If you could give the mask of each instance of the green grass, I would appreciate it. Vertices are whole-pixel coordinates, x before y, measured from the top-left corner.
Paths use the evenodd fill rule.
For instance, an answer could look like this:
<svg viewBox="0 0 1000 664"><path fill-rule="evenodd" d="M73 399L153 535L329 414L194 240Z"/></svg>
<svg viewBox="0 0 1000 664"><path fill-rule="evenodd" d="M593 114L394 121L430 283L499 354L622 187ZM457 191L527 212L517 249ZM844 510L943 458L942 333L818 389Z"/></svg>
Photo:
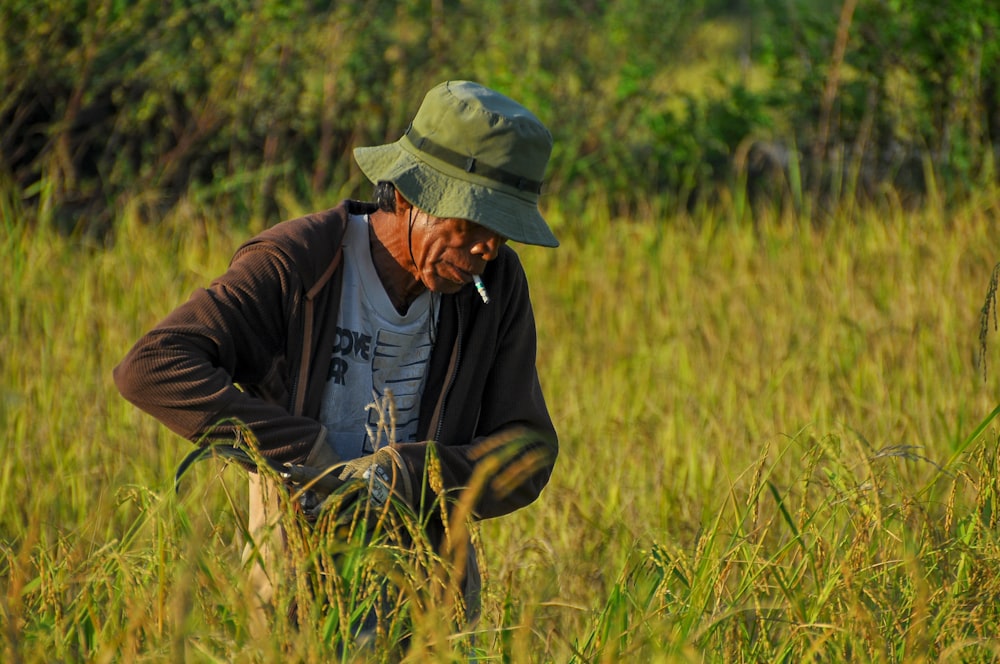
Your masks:
<svg viewBox="0 0 1000 664"><path fill-rule="evenodd" d="M945 217L936 205L912 213L891 207L835 219L820 230L792 218L761 218L753 225L728 208L686 219L566 218L552 202L547 212L564 244L558 251L519 247L530 278L539 331L539 368L563 447L552 481L536 505L478 527L487 583L483 617L474 641L450 637L435 606L418 615L415 661L453 661L471 646L488 661L995 661L1000 651L1000 544L998 540L1000 341L987 334L985 379L979 360L980 313L1000 247L995 239L996 191ZM0 431L5 444L0 473L0 659L7 661L328 661L343 633L314 615L318 629L300 630L278 618L270 640L254 642L247 630L247 594L238 562L243 481L236 469L202 463L178 497L171 492L174 468L191 447L120 399L110 371L140 334L225 267L233 249L265 220L230 229L205 209L182 208L158 224L141 224L126 210L107 244L57 235L32 222L10 198L3 200L0 276Z"/></svg>

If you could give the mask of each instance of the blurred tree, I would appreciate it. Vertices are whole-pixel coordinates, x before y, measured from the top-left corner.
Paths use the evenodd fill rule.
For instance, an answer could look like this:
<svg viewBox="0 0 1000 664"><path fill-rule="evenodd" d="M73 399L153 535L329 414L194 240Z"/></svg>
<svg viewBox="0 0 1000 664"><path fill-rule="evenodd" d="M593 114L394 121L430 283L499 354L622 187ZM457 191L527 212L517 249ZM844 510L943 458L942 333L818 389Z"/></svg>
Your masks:
<svg viewBox="0 0 1000 664"><path fill-rule="evenodd" d="M600 196L624 212L655 199L678 205L734 182L733 160L762 138L772 143L756 154L791 155L803 148L803 174L814 190L835 197L877 192L887 182L919 188L927 163L958 192L995 176L992 153L1000 127L1000 4L989 0L702 0L680 3L617 0L490 2L447 0L0 0L0 175L62 227L101 230L126 201L144 200L151 218L186 195L210 203L236 220L275 212L284 192L308 201L368 191L349 154L353 146L396 140L428 88L446 78L473 78L529 105L552 129L557 139L544 193L580 206ZM718 61L713 95L664 84L696 57ZM745 36L719 54L697 52L696 29L707 20L738 25ZM724 75L724 62L748 71L751 63L769 74L765 85L748 86L742 76ZM773 163L799 163L783 157Z"/></svg>
<svg viewBox="0 0 1000 664"><path fill-rule="evenodd" d="M858 184L895 183L900 186L921 187L924 166L928 162L953 192L967 191L983 178L995 178L993 145L998 129L998 79L1000 75L1000 4L987 0L958 0L946 4L935 0L846 0L842 2L803 0L747 0L756 3L756 20L763 37L756 42L755 58L770 65L775 78L775 90L782 94L776 109L788 115L797 145L812 146L807 170L814 183L835 179L838 168L850 167ZM835 18L846 7L856 5L840 43ZM836 59L837 47L843 48L843 58Z"/></svg>

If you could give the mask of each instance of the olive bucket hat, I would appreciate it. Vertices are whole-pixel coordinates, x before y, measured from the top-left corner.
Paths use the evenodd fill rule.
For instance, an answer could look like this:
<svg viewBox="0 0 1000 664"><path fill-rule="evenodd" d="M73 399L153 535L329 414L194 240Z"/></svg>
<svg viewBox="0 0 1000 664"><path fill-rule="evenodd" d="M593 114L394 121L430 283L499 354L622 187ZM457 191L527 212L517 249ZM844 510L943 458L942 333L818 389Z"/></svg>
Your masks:
<svg viewBox="0 0 1000 664"><path fill-rule="evenodd" d="M553 247L559 244L537 207L544 173L552 148L552 135L535 115L513 100L479 84L467 81L450 81L438 85L428 92L405 134L396 143L354 149L354 156L364 174L374 183L389 181L414 206L439 218L459 218L475 222L517 242Z"/></svg>

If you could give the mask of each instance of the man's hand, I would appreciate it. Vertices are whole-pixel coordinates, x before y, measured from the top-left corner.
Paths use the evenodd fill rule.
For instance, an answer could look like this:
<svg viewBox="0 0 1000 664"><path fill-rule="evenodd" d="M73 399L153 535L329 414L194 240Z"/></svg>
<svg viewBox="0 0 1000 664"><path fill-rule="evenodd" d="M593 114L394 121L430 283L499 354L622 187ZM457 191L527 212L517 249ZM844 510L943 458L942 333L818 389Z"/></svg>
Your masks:
<svg viewBox="0 0 1000 664"><path fill-rule="evenodd" d="M313 446L302 465L298 467L300 471L300 477L292 478L295 484L310 486L317 495L320 501L344 483L338 479L339 470L330 468L337 465L340 459L329 444L327 440L327 430L324 426L321 430ZM286 468L291 469L296 467L286 464ZM317 481L309 481L319 477Z"/></svg>
<svg viewBox="0 0 1000 664"><path fill-rule="evenodd" d="M413 494L410 476L399 453L393 447L381 447L373 454L343 463L337 477L344 482L354 479L362 479L368 483L370 501L377 506L384 505L392 493L407 504L412 506Z"/></svg>
<svg viewBox="0 0 1000 664"><path fill-rule="evenodd" d="M393 447L382 447L373 454L338 464L331 473L336 482L342 482L342 487L329 495L310 513L316 515L311 519L321 537L329 538L330 550L335 556L345 542L369 544L376 541L407 547L412 542L409 530L413 525L396 506L400 501L406 504L405 512L412 506L413 496L410 476L399 453Z"/></svg>

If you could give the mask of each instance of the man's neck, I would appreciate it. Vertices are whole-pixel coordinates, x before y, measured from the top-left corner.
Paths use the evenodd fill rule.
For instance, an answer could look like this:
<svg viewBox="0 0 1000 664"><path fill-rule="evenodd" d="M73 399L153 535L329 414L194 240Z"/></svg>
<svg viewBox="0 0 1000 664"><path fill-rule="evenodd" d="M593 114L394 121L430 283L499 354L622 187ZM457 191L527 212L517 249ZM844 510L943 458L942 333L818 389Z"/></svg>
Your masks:
<svg viewBox="0 0 1000 664"><path fill-rule="evenodd" d="M392 213L379 210L369 216L371 255L375 269L392 304L400 314L405 314L412 302L427 289L416 277L417 271L410 244L410 238L406 220Z"/></svg>

